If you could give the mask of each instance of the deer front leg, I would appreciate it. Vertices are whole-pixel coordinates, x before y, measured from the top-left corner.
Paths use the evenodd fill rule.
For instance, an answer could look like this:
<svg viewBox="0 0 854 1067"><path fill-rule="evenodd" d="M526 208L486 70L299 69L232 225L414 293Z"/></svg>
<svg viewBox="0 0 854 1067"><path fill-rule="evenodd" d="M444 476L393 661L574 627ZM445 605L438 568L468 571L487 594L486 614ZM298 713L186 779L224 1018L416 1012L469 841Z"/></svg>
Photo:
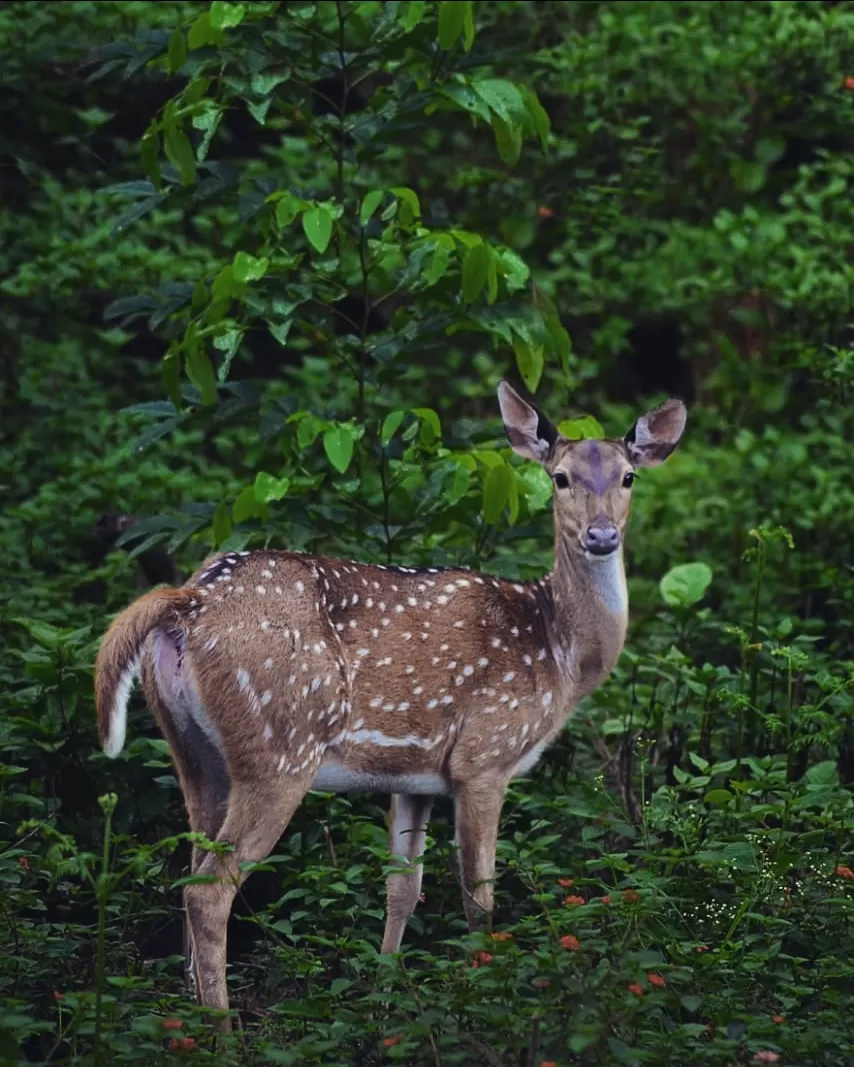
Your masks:
<svg viewBox="0 0 854 1067"><path fill-rule="evenodd" d="M418 902L422 878L422 864L414 861L423 854L426 830L434 797L403 794L394 794L392 798L389 837L389 848L394 858L401 857L408 870L389 873L387 880L387 916L381 952L391 953L399 950L406 925Z"/></svg>
<svg viewBox="0 0 854 1067"><path fill-rule="evenodd" d="M464 910L470 931L490 928L494 894L495 857L499 822L505 787L504 781L486 780L481 779L459 785L455 795L456 819L456 838L459 849Z"/></svg>

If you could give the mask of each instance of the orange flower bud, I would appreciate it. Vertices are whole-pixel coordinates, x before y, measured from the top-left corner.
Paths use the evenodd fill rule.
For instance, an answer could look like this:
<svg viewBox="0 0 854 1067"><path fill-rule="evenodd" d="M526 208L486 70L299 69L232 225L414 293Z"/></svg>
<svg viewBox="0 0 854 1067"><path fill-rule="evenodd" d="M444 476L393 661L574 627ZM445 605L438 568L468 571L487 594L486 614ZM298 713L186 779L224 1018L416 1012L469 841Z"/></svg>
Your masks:
<svg viewBox="0 0 854 1067"><path fill-rule="evenodd" d="M578 951L581 946L578 938L573 935L565 935L560 938L561 946L565 949L572 951Z"/></svg>

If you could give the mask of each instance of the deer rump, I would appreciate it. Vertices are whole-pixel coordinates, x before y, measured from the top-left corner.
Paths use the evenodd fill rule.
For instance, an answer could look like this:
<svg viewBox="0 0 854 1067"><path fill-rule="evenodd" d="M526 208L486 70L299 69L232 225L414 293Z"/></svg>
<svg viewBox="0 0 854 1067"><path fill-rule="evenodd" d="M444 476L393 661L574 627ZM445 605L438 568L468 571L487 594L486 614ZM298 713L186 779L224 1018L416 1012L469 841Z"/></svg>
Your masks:
<svg viewBox="0 0 854 1067"><path fill-rule="evenodd" d="M146 702L174 754L181 757L179 768L188 764L198 773L215 782L223 805L228 792L227 748L219 729L206 710L188 649L186 616L198 609L197 589L186 587L179 589L162 589L146 594L117 617L103 641L96 663L96 704L101 746L110 759L119 756L126 741L127 707L135 679L140 678ZM311 787L326 792L381 792L436 796L452 791L447 776L423 770L394 774L379 768L355 768L348 766L342 754L336 750L336 738L330 738ZM372 742L376 731L344 729L338 735Z"/></svg>

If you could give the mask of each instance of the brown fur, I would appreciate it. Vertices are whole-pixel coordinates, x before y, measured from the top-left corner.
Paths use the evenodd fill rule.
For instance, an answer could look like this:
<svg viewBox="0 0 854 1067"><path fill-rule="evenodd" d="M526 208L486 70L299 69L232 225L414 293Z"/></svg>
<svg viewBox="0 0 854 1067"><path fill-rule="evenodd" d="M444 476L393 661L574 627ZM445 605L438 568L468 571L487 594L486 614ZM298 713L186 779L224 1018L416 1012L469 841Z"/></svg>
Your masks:
<svg viewBox="0 0 854 1067"><path fill-rule="evenodd" d="M489 919L500 808L509 780L529 769L563 726L576 703L598 686L617 662L628 622L621 544L632 496L624 481L635 465L657 464L675 447L684 426L684 408L673 400L640 419L626 441L566 442L545 418L505 385L499 394L507 432L516 451L543 464L555 482L555 567L540 582L514 583L460 569L423 570L362 564L282 551L220 554L208 560L182 590L159 590L140 599L113 622L96 664L96 692L102 743L119 737L117 689L138 657L146 699L171 747L192 827L235 847L220 863L211 852L196 852L192 871L218 875L217 882L185 887L193 973L201 1003L226 1009L225 940L228 915L246 863L267 857L308 789L371 789L393 793L390 850L410 865L419 858L433 795L454 795L466 917L471 928ZM421 868L390 875L383 951L396 951L420 890Z"/></svg>

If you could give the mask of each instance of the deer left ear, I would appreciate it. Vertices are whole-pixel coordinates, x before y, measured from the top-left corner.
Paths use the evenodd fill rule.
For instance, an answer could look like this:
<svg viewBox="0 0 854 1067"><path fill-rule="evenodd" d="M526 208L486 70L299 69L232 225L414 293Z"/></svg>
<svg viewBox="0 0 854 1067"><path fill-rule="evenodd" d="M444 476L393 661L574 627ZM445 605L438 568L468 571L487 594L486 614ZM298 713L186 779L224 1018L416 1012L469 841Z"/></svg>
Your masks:
<svg viewBox="0 0 854 1067"><path fill-rule="evenodd" d="M624 439L632 463L637 467L648 467L660 465L676 448L683 434L687 418L687 410L680 400L670 399L655 409L640 417Z"/></svg>

